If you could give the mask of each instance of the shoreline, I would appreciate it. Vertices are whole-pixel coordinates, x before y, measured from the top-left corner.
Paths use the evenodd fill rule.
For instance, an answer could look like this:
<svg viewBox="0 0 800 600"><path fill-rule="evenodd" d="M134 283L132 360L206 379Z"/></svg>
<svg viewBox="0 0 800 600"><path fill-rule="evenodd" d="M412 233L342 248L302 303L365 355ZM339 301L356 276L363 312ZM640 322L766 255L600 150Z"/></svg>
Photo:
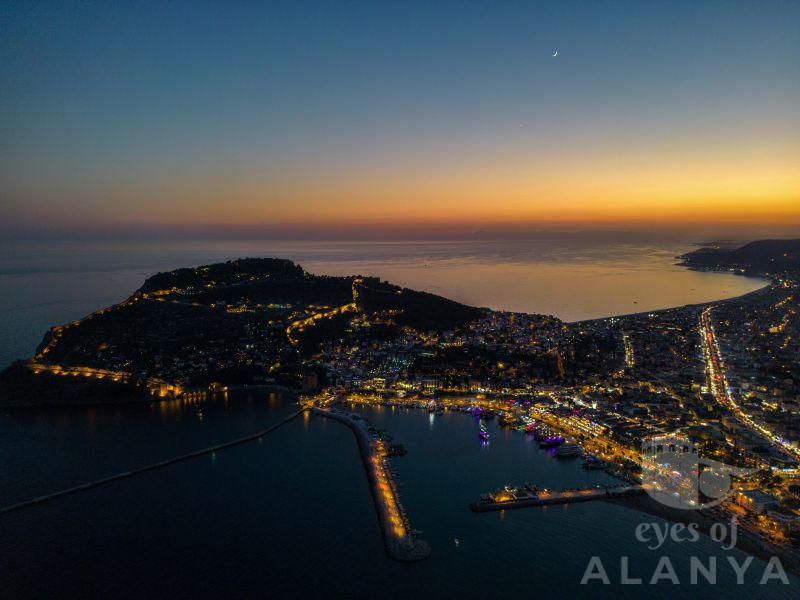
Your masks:
<svg viewBox="0 0 800 600"><path fill-rule="evenodd" d="M623 498L605 497L600 500L611 504L666 520L672 523L696 523L700 533L710 538L710 528L716 523L730 524L729 520L716 517L701 510L683 510L664 506L645 494ZM752 533L743 527L738 525L737 530L738 539L735 548L746 554L767 562L772 556L777 556L785 569L794 575L800 577L800 556L790 550L774 544Z"/></svg>
<svg viewBox="0 0 800 600"><path fill-rule="evenodd" d="M59 402L26 403L0 402L0 410L23 411L27 409L74 408L95 408L111 406L150 405L181 400L183 396L172 398L155 397L148 394L142 394L138 397L121 400L74 402L67 401ZM229 386L223 391L206 391L211 396L218 395L230 392L240 392L247 391L264 392L280 394L294 399L298 398L299 390L276 384L241 384Z"/></svg>
<svg viewBox="0 0 800 600"><path fill-rule="evenodd" d="M770 286L772 282L762 274L755 272L733 272L726 270L714 270L699 268L692 265L681 263L672 263L689 271L712 274L732 274L742 277L767 279L767 283L763 286L749 292L728 298L708 300L704 302L683 304L649 310L626 313L613 314L589 318L569 320L553 315L565 323L574 324L595 322L615 318L628 317L655 312L659 312L695 306L699 306L739 299ZM111 310L136 300L141 291L141 287L119 302L103 308L93 310L81 317L77 318L75 322L80 322L90 318L96 314ZM59 327L59 325L54 325L47 331L34 349L34 354L39 354L40 348L44 347L53 327ZM469 305L475 308L480 308L494 311L536 315L546 313L507 310L502 308L494 309ZM8 368L14 361L31 359L18 357L6 365L0 365L0 372ZM420 291L441 295L439 290L427 290L420 288ZM702 247L703 243L696 243L696 247ZM452 299L446 295L442 295L443 298ZM108 272L115 272L114 268ZM673 257L673 260L681 257Z"/></svg>
<svg viewBox="0 0 800 600"><path fill-rule="evenodd" d="M715 305L728 302L740 301L747 298L752 295L765 292L773 287L773 282L767 278L767 283L761 287L743 294L726 298L697 303L692 303L671 307L652 310L647 310L616 315L611 315L602 317L572 321L565 321L566 323L573 324L596 323L608 320L614 318L628 318L637 317L669 311L693 308L701 309L710 305Z"/></svg>

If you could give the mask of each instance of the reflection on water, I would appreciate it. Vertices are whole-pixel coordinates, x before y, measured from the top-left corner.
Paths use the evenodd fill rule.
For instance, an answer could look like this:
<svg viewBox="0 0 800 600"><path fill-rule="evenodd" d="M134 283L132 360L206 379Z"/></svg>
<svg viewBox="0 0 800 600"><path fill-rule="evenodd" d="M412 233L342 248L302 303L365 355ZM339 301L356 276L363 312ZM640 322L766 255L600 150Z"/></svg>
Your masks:
<svg viewBox="0 0 800 600"><path fill-rule="evenodd" d="M720 547L705 536L692 545L667 541L659 552L650 551L634 537L637 524L662 520L604 502L475 514L466 507L477 495L505 484L529 481L551 488L613 482L605 473L580 469L580 462L555 459L522 433L488 422L492 445L480 446L472 417L447 412L431 420L426 410L355 408L406 446L409 454L392 460L403 503L413 525L422 531L434 550L428 560L410 565L391 561L384 553L370 492L352 431L333 421L308 415L288 423L262 439L9 515L0 518L0 584L6 597L261 597L302 597L321 591L334 597L486 597L526 596L635 598L645 593L673 598L796 597L795 586L757 586L764 563L752 564L744 586L738 586ZM13 471L0 471L0 487L9 500L153 461L264 428L294 410L293 403L251 395L235 395L228 404L209 401L203 408L208 417L201 423L190 417L196 409L192 404L162 415L160 405L112 407L66 411L34 411L0 420L0 450ZM670 557L681 580L688 582L690 556L718 556L719 585L643 586L579 586L590 557L600 555L613 581L619 581L620 556L630 556L631 576L649 578L662 554ZM20 463L41 481L19 481ZM744 555L732 552L741 565ZM36 438L36 445L19 444Z"/></svg>

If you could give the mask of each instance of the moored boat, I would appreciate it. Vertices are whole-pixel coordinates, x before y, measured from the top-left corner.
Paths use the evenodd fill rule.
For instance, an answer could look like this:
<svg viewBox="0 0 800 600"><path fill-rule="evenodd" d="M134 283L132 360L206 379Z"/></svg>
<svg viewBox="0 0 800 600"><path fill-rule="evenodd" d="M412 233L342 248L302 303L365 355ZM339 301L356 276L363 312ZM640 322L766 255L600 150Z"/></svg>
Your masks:
<svg viewBox="0 0 800 600"><path fill-rule="evenodd" d="M540 439L539 444L539 448L549 448L558 446L564 442L565 438L559 435L551 435Z"/></svg>
<svg viewBox="0 0 800 600"><path fill-rule="evenodd" d="M559 458L574 458L579 456L582 450L577 444L571 443L566 443L561 445L556 449L555 456Z"/></svg>
<svg viewBox="0 0 800 600"><path fill-rule="evenodd" d="M517 419L513 414L509 413L503 413L499 418L499 424L506 426L510 426L516 423Z"/></svg>

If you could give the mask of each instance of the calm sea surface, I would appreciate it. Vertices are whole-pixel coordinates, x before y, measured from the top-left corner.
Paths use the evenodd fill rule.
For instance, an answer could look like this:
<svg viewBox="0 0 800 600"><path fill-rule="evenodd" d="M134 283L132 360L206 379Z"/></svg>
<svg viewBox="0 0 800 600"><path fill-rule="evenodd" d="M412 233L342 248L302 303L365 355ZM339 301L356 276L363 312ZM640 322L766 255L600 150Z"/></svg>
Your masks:
<svg viewBox="0 0 800 600"><path fill-rule="evenodd" d="M394 460L403 501L413 524L433 546L431 559L408 566L387 559L352 432L337 423L310 416L290 422L264 439L0 517L0 596L12 598L300 597L312 594L342 597L494 597L498 596L601 597L797 597L797 584L758 586L765 564L756 560L748 569L744 586L737 586L725 550L705 536L695 543L668 542L658 551L648 550L633 534L639 522L665 522L635 511L603 502L475 515L466 507L476 496L506 483L532 482L553 487L601 483L609 476L582 470L578 461L559 461L520 434L489 423L490 445L479 444L474 419L459 413L431 417L426 411L378 408L361 411L407 446L409 455ZM746 293L764 282L727 275L694 273L673 266L671 258L691 247L558 243L543 243L313 244L74 246L28 247L26 251L4 252L0 264L0 351L3 365L18 356L29 356L46 328L123 299L154 271L247 255L282 256L294 259L313 272L369 274L478 305L555 314L569 320L683 304ZM141 405L0 412L0 505L5 505L258 431L294 410L292 400L273 395L244 393L199 404L177 401ZM631 576L649 580L661 556L669 556L683 586L620 586L620 556L629 556ZM718 585L689 586L689 557L707 559L717 556ZM614 585L578 585L592 555L600 557Z"/></svg>
<svg viewBox="0 0 800 600"><path fill-rule="evenodd" d="M480 445L473 417L459 413L432 416L421 410L380 408L361 411L378 426L386 428L410 450L405 457L394 459L401 495L414 527L422 530L434 549L428 561L407 565L386 558L371 498L352 432L340 424L313 416L298 418L261 440L0 517L0 584L4 597L156 598L304 597L312 594L337 597L505 597L509 596L598 597L740 598L753 597L796 598L797 582L759 586L765 563L756 561L749 567L744 586L737 585L726 556L733 555L740 565L746 557L738 551L728 552L708 538L681 544L669 541L658 551L648 550L634 535L638 523L665 521L622 507L601 502L474 515L467 506L476 496L506 483L530 481L555 488L611 481L607 474L582 471L579 460L557 460L520 432L508 431L489 421L490 444ZM72 410L18 411L0 416L2 503L6 504L258 430L293 410L293 403L275 396L242 394L197 405L174 401L151 405ZM683 586L620 586L620 559L629 556L630 576L650 580L661 556L667 556ZM690 557L718 557L718 585L689 586ZM599 556L614 585L579 585L591 557Z"/></svg>

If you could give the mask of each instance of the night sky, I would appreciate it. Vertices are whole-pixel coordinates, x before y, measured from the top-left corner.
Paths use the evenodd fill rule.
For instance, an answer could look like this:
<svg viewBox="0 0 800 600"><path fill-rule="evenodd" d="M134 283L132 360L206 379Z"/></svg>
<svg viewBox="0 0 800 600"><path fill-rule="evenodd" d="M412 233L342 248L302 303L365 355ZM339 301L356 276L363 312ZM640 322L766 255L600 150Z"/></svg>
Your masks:
<svg viewBox="0 0 800 600"><path fill-rule="evenodd" d="M197 226L332 227L369 225L382 227L576 223L800 223L800 2L284 2L106 2L90 4L63 2L4 2L0 8L0 200L5 230Z"/></svg>

